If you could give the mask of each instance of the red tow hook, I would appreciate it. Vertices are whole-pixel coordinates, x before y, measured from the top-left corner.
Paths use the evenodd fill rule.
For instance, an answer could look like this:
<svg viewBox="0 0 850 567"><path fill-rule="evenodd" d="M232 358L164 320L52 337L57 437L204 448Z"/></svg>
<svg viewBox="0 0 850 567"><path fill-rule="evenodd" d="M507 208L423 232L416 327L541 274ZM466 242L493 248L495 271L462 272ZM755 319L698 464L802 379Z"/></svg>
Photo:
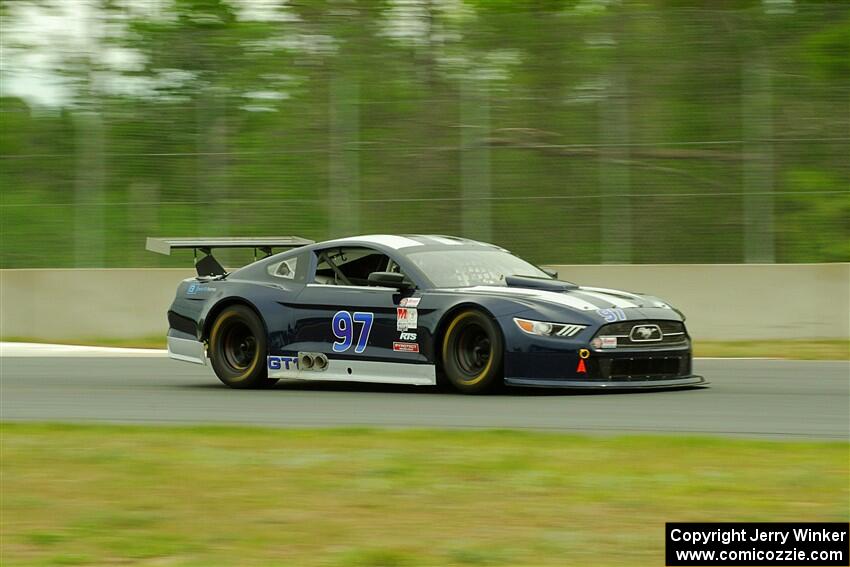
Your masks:
<svg viewBox="0 0 850 567"><path fill-rule="evenodd" d="M578 373L587 373L585 361L590 355L589 349L579 349L579 359L576 371Z"/></svg>

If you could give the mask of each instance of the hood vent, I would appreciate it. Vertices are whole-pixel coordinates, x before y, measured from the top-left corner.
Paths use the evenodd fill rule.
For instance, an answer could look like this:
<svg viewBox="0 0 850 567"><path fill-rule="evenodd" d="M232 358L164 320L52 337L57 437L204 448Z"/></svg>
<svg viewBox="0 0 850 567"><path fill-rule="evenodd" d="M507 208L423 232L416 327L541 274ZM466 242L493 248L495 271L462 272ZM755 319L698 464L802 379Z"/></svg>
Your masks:
<svg viewBox="0 0 850 567"><path fill-rule="evenodd" d="M570 282L541 278L513 275L505 277L505 282L508 287L535 289L558 292L578 289L577 285Z"/></svg>

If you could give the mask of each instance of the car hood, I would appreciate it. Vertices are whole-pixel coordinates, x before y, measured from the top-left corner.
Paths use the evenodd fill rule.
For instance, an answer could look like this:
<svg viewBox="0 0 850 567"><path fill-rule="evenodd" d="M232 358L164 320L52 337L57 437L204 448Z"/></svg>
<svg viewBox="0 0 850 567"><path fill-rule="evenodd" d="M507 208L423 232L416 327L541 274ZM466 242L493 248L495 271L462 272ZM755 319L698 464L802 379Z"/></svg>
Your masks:
<svg viewBox="0 0 850 567"><path fill-rule="evenodd" d="M450 290L468 295L477 295L494 296L512 300L528 308L550 311L565 308L569 311L590 314L605 309L622 309L628 315L628 319L649 318L674 319L683 319L680 312L664 301L656 297L644 294L604 288L581 286L569 286L557 291L523 287L503 286L474 286Z"/></svg>

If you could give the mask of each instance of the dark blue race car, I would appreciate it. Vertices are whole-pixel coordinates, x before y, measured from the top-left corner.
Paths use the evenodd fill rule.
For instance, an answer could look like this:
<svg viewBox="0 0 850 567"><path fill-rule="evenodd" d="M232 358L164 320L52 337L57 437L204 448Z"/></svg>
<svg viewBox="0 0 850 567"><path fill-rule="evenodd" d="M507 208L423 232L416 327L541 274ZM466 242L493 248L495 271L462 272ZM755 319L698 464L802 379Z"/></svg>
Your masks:
<svg viewBox="0 0 850 567"><path fill-rule="evenodd" d="M295 237L266 238L148 239L148 250L169 254L173 249L188 248L204 254L196 264L198 277L182 281L168 315L168 352L173 359L211 365L222 382L234 388L268 387L280 379L355 381L432 386L443 379L462 392L479 393L503 383L520 386L584 388L661 388L702 385L706 381L692 372L691 342L681 313L658 298L628 292L580 286L566 282L494 245L451 236L421 235L371 235L315 243ZM268 256L228 274L211 253L216 248L251 248ZM274 248L290 249L272 255Z"/></svg>

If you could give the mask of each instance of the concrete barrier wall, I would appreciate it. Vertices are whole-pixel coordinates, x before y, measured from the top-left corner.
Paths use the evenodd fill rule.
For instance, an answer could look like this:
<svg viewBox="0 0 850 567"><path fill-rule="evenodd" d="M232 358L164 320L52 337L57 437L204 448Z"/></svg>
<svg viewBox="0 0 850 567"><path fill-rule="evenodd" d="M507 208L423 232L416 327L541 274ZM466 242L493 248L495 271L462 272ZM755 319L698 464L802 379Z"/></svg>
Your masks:
<svg viewBox="0 0 850 567"><path fill-rule="evenodd" d="M850 338L850 263L834 263L827 264L635 265L575 265L551 266L559 272L559 278L584 285L616 288L655 295L686 313L689 332L693 337L704 340Z"/></svg>
<svg viewBox="0 0 850 567"><path fill-rule="evenodd" d="M747 339L850 338L850 264L734 265L554 265L561 278L581 284L651 293L664 299L687 313L689 330L695 338L710 340ZM0 334L4 337L25 337L53 341L93 338L133 338L164 334L167 327L165 313L172 300L178 282L193 275L193 270L157 269L102 269L36 270L0 270Z"/></svg>
<svg viewBox="0 0 850 567"><path fill-rule="evenodd" d="M107 338L134 338L165 334L167 327L166 311L174 298L177 285L181 280L194 275L194 269L50 269L0 270L0 333L4 337L22 337L58 341L64 339Z"/></svg>

